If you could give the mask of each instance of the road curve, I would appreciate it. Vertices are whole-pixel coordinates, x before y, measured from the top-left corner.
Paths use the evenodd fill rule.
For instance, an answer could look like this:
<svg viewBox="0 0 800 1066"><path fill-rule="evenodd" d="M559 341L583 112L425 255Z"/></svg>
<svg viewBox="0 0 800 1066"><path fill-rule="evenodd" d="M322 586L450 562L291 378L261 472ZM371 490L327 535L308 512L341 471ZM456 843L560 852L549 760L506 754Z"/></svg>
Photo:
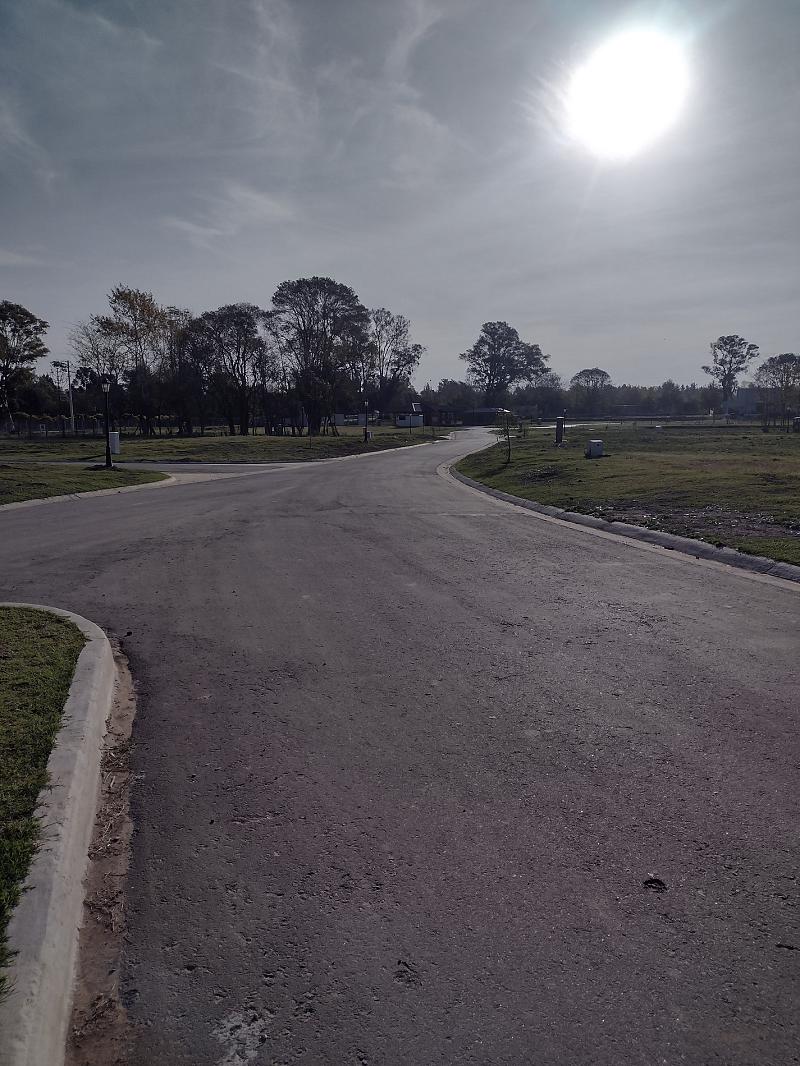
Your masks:
<svg viewBox="0 0 800 1066"><path fill-rule="evenodd" d="M137 681L133 863L128 886L129 936L122 985L135 1036L130 1065L339 1064L780 1064L800 1061L798 877L798 630L800 590L534 517L436 476L436 466L485 438L477 431L454 441L344 462L284 469L127 495L76 500L0 515L0 598L44 602L79 612L121 638Z"/></svg>

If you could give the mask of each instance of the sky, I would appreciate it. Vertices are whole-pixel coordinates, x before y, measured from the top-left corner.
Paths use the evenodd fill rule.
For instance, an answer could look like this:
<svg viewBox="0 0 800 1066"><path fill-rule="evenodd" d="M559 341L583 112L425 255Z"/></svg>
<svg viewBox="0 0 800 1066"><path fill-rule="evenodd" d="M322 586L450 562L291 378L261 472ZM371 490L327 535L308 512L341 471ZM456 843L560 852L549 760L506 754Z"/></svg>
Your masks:
<svg viewBox="0 0 800 1066"><path fill-rule="evenodd" d="M201 311L242 300L266 307L280 281L318 273L351 285L368 307L384 306L411 318L413 339L427 347L415 384L466 375L458 355L473 343L484 320L506 320L551 357L551 367L566 380L583 367L601 366L619 383L700 382L711 339L735 332L760 345L762 356L800 349L800 62L800 0L730 0L630 3L602 0L0 0L0 298L21 303L51 324L48 342L53 358L67 357L69 329L104 308L107 291L119 283L152 291L163 304ZM690 93L679 119L659 140L630 160L599 160L565 131L562 99L574 71L608 36L630 27L656 28L679 39L688 52Z"/></svg>

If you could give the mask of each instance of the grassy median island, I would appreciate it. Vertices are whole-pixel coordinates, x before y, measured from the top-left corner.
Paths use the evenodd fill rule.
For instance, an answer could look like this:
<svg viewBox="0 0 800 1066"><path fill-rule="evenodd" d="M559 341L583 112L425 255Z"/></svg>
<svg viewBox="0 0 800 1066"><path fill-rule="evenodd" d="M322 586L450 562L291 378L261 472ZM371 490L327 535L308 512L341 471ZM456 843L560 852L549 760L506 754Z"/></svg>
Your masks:
<svg viewBox="0 0 800 1066"><path fill-rule="evenodd" d="M9 960L6 932L12 909L16 903L39 837L39 824L34 815L38 795L47 783L46 766L60 722L75 666L85 642L83 634L70 622L45 612L30 609L0 607L0 997L5 989L4 972Z"/></svg>
<svg viewBox="0 0 800 1066"><path fill-rule="evenodd" d="M553 431L531 430L525 439L514 440L511 464L505 465L505 444L462 459L456 469L475 480L523 498L613 520L619 520L679 534L800 565L800 434L764 433L758 428L667 428L595 425L569 430L564 448L553 446ZM583 453L589 438L603 439L606 456L599 460L585 460Z"/></svg>
<svg viewBox="0 0 800 1066"><path fill-rule="evenodd" d="M421 427L403 430L392 426L373 427L373 439L367 442L363 441L363 428L341 427L337 436L331 434L310 437L268 436L261 433L249 436L195 435L191 437L159 436L148 438L127 435L122 438L122 454L115 458L115 463L134 461L246 463L294 462L372 452L418 444L447 436L450 430ZM0 459L41 461L54 460L101 460L104 456L104 441L98 438L72 440L68 438L52 437L48 440L0 439Z"/></svg>
<svg viewBox="0 0 800 1066"><path fill-rule="evenodd" d="M109 470L39 464L4 464L0 460L0 505L10 503L101 489L120 488L163 480L166 475L157 472L117 469Z"/></svg>

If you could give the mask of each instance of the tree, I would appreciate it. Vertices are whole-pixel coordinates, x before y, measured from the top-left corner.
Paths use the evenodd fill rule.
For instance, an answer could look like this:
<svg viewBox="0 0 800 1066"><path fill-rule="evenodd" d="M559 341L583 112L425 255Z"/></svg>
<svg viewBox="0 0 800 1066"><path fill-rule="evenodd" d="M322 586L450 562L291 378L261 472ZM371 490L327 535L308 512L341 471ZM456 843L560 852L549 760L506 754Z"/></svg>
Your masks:
<svg viewBox="0 0 800 1066"><path fill-rule="evenodd" d="M32 380L32 369L37 359L47 354L48 350L41 338L48 328L48 323L38 318L21 305L4 300L0 304L0 409L6 409L13 423L11 404L17 389Z"/></svg>
<svg viewBox="0 0 800 1066"><path fill-rule="evenodd" d="M389 409L400 387L409 384L412 374L418 366L425 349L421 344L411 344L409 337L410 322L404 315L394 314L384 308L370 310L369 352L371 359L371 368L375 378L377 407L382 411Z"/></svg>
<svg viewBox="0 0 800 1066"><path fill-rule="evenodd" d="M118 386L127 365L126 354L116 332L109 332L101 323L99 316L92 315L88 321L79 323L70 333L70 344L80 365Z"/></svg>
<svg viewBox="0 0 800 1066"><path fill-rule="evenodd" d="M539 346L522 341L517 331L507 322L484 322L477 340L470 349L459 356L468 364L468 377L475 386L483 392L485 402L489 407L498 404L504 400L511 386L521 382L532 382L546 371L546 361L550 356L543 356Z"/></svg>
<svg viewBox="0 0 800 1066"><path fill-rule="evenodd" d="M519 387L513 392L512 407L518 414L523 413L528 417L550 417L563 414L565 406L565 396L562 382L559 376L553 370L548 370L538 378L534 384Z"/></svg>
<svg viewBox="0 0 800 1066"><path fill-rule="evenodd" d="M656 407L659 412L668 415L673 415L679 411L681 400L681 391L679 386L669 378L657 389Z"/></svg>
<svg viewBox="0 0 800 1066"><path fill-rule="evenodd" d="M581 370L570 379L570 386L573 391L577 407L592 415L596 414L600 407L601 400L612 384L611 376L603 369L596 367Z"/></svg>
<svg viewBox="0 0 800 1066"><path fill-rule="evenodd" d="M785 425L788 421L788 412L796 391L800 385L800 357L792 353L785 353L768 358L757 368L754 378L754 382L759 390L765 407L774 403L780 415L781 423Z"/></svg>
<svg viewBox="0 0 800 1066"><path fill-rule="evenodd" d="M229 391L241 435L247 435L250 429L251 415L251 397L255 379L256 363L266 343L258 330L265 317L265 312L251 304L241 303L222 307L217 310L204 313L200 318L207 330L214 349L218 383Z"/></svg>
<svg viewBox="0 0 800 1066"><path fill-rule="evenodd" d="M702 370L714 379L720 388L723 405L729 401L736 391L739 376L757 355L759 350L758 345L747 342L744 338L736 335L720 336L721 337L711 343L710 349L712 357L712 365L703 365Z"/></svg>
<svg viewBox="0 0 800 1066"><path fill-rule="evenodd" d="M352 289L328 277L314 277L282 282L273 296L276 330L300 400L304 408L310 434L320 434L323 418L332 418L337 397L344 384L347 366L360 362L359 355L368 344L369 314Z"/></svg>
<svg viewBox="0 0 800 1066"><path fill-rule="evenodd" d="M145 367L152 371L163 354L169 320L168 312L157 303L152 293L119 285L108 296L110 315L96 316L95 321L99 328L104 329L109 336L116 337L122 350L127 357L128 368Z"/></svg>
<svg viewBox="0 0 800 1066"><path fill-rule="evenodd" d="M518 426L518 421L515 415L509 410L503 410L498 413L498 417L495 424L495 432L498 438L498 444L501 440L505 441L506 447L506 452L505 465L509 464L511 460L512 450L512 433L515 432Z"/></svg>
<svg viewBox="0 0 800 1066"><path fill-rule="evenodd" d="M170 415L177 420L179 435L193 435L195 420L200 423L201 434L205 432L208 410L208 383L213 363L214 353L213 346L201 321L193 317L188 310L171 307L166 309L168 320L167 344L158 371L158 394Z"/></svg>
<svg viewBox="0 0 800 1066"><path fill-rule="evenodd" d="M170 318L166 309L160 306L150 292L119 285L108 294L109 314L92 316L89 324L103 339L98 342L107 346L107 357L114 351L114 360L121 360L128 387L128 398L138 418L140 431L144 436L155 433L153 422L158 398L155 376L169 344L171 329Z"/></svg>
<svg viewBox="0 0 800 1066"><path fill-rule="evenodd" d="M479 398L474 387L468 383L451 379L441 379L436 390L436 402L440 408L449 409L459 412L467 411L476 408Z"/></svg>

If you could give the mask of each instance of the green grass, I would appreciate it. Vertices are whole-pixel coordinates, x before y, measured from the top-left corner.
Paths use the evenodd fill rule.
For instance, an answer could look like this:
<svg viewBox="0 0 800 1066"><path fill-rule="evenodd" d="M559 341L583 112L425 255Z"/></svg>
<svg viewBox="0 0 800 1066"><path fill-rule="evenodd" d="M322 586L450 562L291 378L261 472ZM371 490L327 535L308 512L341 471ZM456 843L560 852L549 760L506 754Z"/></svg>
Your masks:
<svg viewBox="0 0 800 1066"><path fill-rule="evenodd" d="M312 437L228 436L158 437L145 439L133 436L123 438L121 455L114 462L136 461L235 462L279 462L302 461L370 452L422 443L448 435L449 429L431 431L430 426L406 430L380 426L373 429L373 440L364 444L362 427L341 427L338 436L329 435ZM49 440L0 439L0 460L97 460L104 457L104 443L103 439L73 440L53 436Z"/></svg>
<svg viewBox="0 0 800 1066"><path fill-rule="evenodd" d="M4 465L0 463L0 505L15 502L107 488L119 488L163 480L165 476L157 472L120 470L98 470L36 464L24 465Z"/></svg>
<svg viewBox="0 0 800 1066"><path fill-rule="evenodd" d="M6 933L11 912L16 903L39 837L39 824L34 814L39 793L47 784L46 766L59 725L76 663L85 641L83 634L70 622L44 612L20 608L0 608L0 800L0 997L7 987L4 973L9 961Z"/></svg>
<svg viewBox="0 0 800 1066"><path fill-rule="evenodd" d="M496 446L460 461L458 470L480 482L521 497L575 511L660 529L800 565L800 434L764 433L754 427L732 430L677 428L667 429L593 426L570 430L564 448L554 448L552 431L529 431L527 439L514 441L512 463L504 466L505 446ZM606 455L602 460L585 460L583 453L588 438L603 438Z"/></svg>

